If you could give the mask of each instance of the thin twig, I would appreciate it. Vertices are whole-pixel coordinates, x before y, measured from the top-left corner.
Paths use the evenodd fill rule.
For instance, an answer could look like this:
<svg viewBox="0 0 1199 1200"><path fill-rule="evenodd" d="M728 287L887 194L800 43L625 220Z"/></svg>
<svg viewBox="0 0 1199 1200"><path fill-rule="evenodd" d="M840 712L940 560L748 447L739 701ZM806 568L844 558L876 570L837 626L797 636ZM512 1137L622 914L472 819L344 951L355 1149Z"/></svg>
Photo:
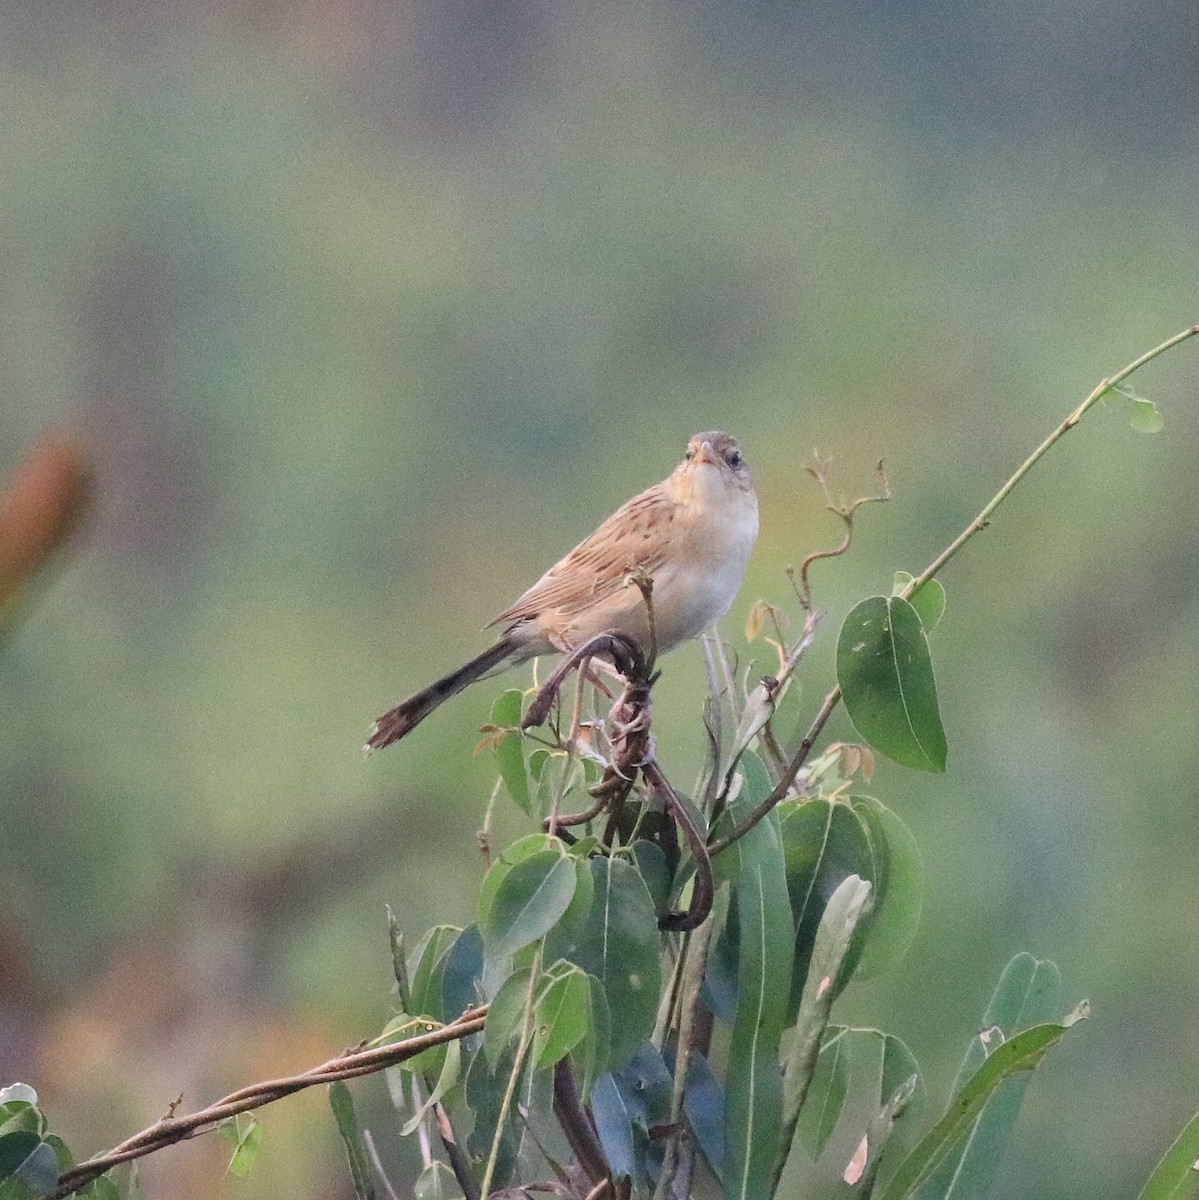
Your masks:
<svg viewBox="0 0 1199 1200"><path fill-rule="evenodd" d="M783 652L777 679L777 703L781 703L784 688L795 672L802 657L814 642L816 629L824 617L823 613L810 607L806 612L803 628L800 637ZM765 754L765 765L772 778L777 783L788 769L788 761L786 753L778 741L773 722L777 714L777 707L761 730L760 737Z"/></svg>
<svg viewBox="0 0 1199 1200"><path fill-rule="evenodd" d="M520 1038L498 1116L480 1189L480 1196L487 1197L491 1195L491 1184L497 1163L505 1125L516 1089L533 1036L533 1008L541 967L541 950L540 945L534 956L530 971L530 979L525 1001Z"/></svg>
<svg viewBox="0 0 1199 1200"><path fill-rule="evenodd" d="M723 738L721 693L712 644L712 640L718 636L714 631L707 631L701 637L700 642L707 675L709 692L707 709L711 719L705 722L708 734L711 762L705 777L701 777L703 786L697 788L697 793L702 794L702 809L709 814L719 785L720 773L721 747Z"/></svg>
<svg viewBox="0 0 1199 1200"><path fill-rule="evenodd" d="M545 722L567 674L581 663L599 655L611 658L616 671L625 678L647 674L646 659L637 643L619 631L609 630L596 635L564 657L546 682L538 691L526 711L520 726L522 731L537 727Z"/></svg>
<svg viewBox="0 0 1199 1200"><path fill-rule="evenodd" d="M386 1173L379 1155L372 1135L369 1129L364 1128L362 1132L363 1140L370 1160L381 1183L391 1200L400 1200L391 1183Z"/></svg>
<svg viewBox="0 0 1199 1200"><path fill-rule="evenodd" d="M684 1121L684 1103L691 1063L696 1049L697 1013L701 1003L701 993L714 924L714 920L707 919L688 937L688 960L682 972L682 992L674 1070L670 1121L671 1135L666 1147L661 1173L654 1194L654 1200L665 1200L669 1196L677 1166L686 1160L684 1155L692 1140ZM688 1189L680 1195L690 1195Z"/></svg>
<svg viewBox="0 0 1199 1200"><path fill-rule="evenodd" d="M728 698L730 713L734 727L740 722L742 705L737 692L734 676L725 651L725 646L719 630L715 630L713 639L718 663L723 677Z"/></svg>
<svg viewBox="0 0 1199 1200"><path fill-rule="evenodd" d="M706 919L711 910L714 893L714 881L711 863L704 836L704 831L698 828L684 802L662 771L656 759L650 758L641 765L642 775L651 788L663 797L666 810L682 830L692 857L695 871L690 909L684 912L668 912L659 919L659 929L675 931L693 930Z"/></svg>
<svg viewBox="0 0 1199 1200"><path fill-rule="evenodd" d="M676 1012L680 999L689 942L689 937L683 936L677 940L678 949L676 954L674 944L670 939L664 943L664 951L674 959L670 966L669 985L662 988L653 1030L650 1040L654 1046L664 1045L668 1030L673 1027L676 1021Z"/></svg>
<svg viewBox="0 0 1199 1200"><path fill-rule="evenodd" d="M548 817L543 821L543 830L552 835L556 835L563 829L575 827L593 820L603 811L607 804L607 799L604 795L597 799L587 809L571 814L559 814Z"/></svg>
<svg viewBox="0 0 1199 1200"><path fill-rule="evenodd" d="M890 499L891 494L884 461L880 459L876 468L882 488L878 494L860 497L851 502L837 501L832 494L829 479L830 459L822 459L815 453L813 465L805 470L819 483L825 495L826 509L841 519L845 526L845 534L840 544L835 548L811 552L802 561L799 574L801 585L798 593L801 605L805 612L811 612L811 591L809 579L809 570L816 561L838 557L846 553L851 546L853 535L853 522L857 509L867 504L885 502Z"/></svg>
<svg viewBox="0 0 1199 1200"><path fill-rule="evenodd" d="M503 778L498 778L494 785L485 811L483 825L477 835L477 842L483 859L484 873L491 869L491 853L490 836L495 807L501 790L503 786Z"/></svg>
<svg viewBox="0 0 1199 1200"><path fill-rule="evenodd" d="M1108 379L1102 380L1080 405L1037 447L971 523L922 573L914 578L903 593L905 597L936 575L949 560L976 534L986 527L992 514L1031 469L1061 437L1076 426L1087 412L1105 395L1143 366L1180 343L1199 333L1199 324L1185 329L1136 359Z"/></svg>
<svg viewBox="0 0 1199 1200"><path fill-rule="evenodd" d="M628 579L640 590L646 610L646 614L649 637L649 645L646 654L646 673L652 673L658 654L657 627L653 599L654 582L652 576L641 572L636 572Z"/></svg>
<svg viewBox="0 0 1199 1200"><path fill-rule="evenodd" d="M1101 381L1082 403L1043 440L974 519L900 594L906 598L940 571L969 540L988 526L991 516L1016 486L1065 433L1074 428L1094 404L1134 372L1168 350L1199 333L1199 324L1184 330L1139 357L1108 379ZM778 784L741 825L709 845L709 854L713 858L747 833L784 799L811 752L815 742L841 698L841 690L838 685L830 691Z"/></svg>
<svg viewBox="0 0 1199 1200"><path fill-rule="evenodd" d="M817 739L841 698L841 689L838 685L828 693L817 715L778 784L741 825L709 844L709 857L713 859L757 825L789 792L799 771L808 758Z"/></svg>
<svg viewBox="0 0 1199 1200"><path fill-rule="evenodd" d="M420 1120L417 1127L418 1141L422 1167L427 1168L432 1164L431 1140L428 1127L429 1113L426 1112L424 1118ZM421 1089L421 1082L414 1073L410 1080L411 1085L413 1112L421 1112L424 1103L424 1099Z"/></svg>
<svg viewBox="0 0 1199 1200"><path fill-rule="evenodd" d="M479 1189L473 1177L468 1159L459 1142L444 1104L439 1102L434 1107L439 1135L448 1158L451 1169L463 1193L466 1200L479 1200Z"/></svg>

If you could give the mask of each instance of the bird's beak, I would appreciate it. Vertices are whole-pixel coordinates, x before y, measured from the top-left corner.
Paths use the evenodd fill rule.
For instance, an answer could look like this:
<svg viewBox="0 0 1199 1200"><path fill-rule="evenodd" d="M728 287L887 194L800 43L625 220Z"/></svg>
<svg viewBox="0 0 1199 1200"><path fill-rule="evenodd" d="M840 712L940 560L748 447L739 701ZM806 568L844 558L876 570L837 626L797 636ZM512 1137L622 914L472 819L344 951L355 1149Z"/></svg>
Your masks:
<svg viewBox="0 0 1199 1200"><path fill-rule="evenodd" d="M721 466L721 461L718 455L713 448L710 442L705 440L698 449L695 461L699 463L706 463L716 466Z"/></svg>

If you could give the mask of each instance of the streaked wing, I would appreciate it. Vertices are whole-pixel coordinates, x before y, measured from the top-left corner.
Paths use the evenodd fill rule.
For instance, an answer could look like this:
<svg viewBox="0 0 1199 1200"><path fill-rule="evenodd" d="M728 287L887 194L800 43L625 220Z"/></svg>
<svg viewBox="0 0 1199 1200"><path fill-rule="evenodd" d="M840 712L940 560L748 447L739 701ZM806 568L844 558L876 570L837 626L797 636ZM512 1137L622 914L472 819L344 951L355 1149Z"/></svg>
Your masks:
<svg viewBox="0 0 1199 1200"><path fill-rule="evenodd" d="M508 608L498 615L491 624L516 622L553 609L565 615L576 613L620 590L631 572L642 571L651 575L660 568L670 546L678 506L660 483L632 498L552 568Z"/></svg>

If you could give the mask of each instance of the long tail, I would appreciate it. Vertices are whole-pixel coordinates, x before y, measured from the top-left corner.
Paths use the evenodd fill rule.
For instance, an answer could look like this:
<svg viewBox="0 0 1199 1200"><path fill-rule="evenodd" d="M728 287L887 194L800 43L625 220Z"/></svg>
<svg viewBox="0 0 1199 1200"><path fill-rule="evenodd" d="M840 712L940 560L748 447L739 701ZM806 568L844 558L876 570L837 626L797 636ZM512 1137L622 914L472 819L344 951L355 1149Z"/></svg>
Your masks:
<svg viewBox="0 0 1199 1200"><path fill-rule="evenodd" d="M505 637L453 672L403 701L376 720L363 750L369 752L382 749L404 737L442 703L504 662L513 655L517 648L511 639Z"/></svg>

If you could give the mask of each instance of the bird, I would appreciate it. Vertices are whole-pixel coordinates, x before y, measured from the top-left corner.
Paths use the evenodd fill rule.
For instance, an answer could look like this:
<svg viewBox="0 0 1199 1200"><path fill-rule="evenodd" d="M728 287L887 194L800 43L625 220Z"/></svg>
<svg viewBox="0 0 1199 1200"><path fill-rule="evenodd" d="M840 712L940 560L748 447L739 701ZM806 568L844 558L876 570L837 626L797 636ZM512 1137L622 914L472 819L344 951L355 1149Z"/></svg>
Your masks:
<svg viewBox="0 0 1199 1200"><path fill-rule="evenodd" d="M505 668L544 654L569 652L600 633L614 631L633 639L643 651L661 653L701 634L726 614L739 591L758 532L758 504L750 471L736 439L723 431L698 432L689 440L683 460L666 479L628 500L488 625L503 627L496 641L464 665L399 703L374 722L364 749L368 754L402 739L441 704L475 682ZM652 580L652 632L645 595L637 580Z"/></svg>

